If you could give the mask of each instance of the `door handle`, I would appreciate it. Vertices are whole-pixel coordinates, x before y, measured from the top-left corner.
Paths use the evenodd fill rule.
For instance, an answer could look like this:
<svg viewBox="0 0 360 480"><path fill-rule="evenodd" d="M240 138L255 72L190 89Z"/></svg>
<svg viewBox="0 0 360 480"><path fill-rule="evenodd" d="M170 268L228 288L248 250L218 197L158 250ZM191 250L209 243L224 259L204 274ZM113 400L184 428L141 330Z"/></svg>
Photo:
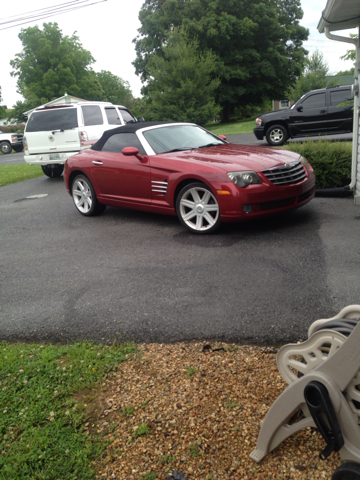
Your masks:
<svg viewBox="0 0 360 480"><path fill-rule="evenodd" d="M92 161L93 164L99 165L103 165L103 162L97 161Z"/></svg>
<svg viewBox="0 0 360 480"><path fill-rule="evenodd" d="M321 110L320 113L322 113L322 114L327 112L325 111L327 110Z"/></svg>

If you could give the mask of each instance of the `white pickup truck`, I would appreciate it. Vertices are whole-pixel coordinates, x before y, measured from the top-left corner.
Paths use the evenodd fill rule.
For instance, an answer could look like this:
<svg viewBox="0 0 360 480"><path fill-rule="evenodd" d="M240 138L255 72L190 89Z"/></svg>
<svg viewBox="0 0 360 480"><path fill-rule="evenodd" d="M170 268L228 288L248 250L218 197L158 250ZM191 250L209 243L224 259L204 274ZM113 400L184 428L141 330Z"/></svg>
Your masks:
<svg viewBox="0 0 360 480"><path fill-rule="evenodd" d="M12 152L13 149L16 152L22 152L24 148L23 143L23 134L19 133L4 133L0 131L0 152L4 154L8 154Z"/></svg>

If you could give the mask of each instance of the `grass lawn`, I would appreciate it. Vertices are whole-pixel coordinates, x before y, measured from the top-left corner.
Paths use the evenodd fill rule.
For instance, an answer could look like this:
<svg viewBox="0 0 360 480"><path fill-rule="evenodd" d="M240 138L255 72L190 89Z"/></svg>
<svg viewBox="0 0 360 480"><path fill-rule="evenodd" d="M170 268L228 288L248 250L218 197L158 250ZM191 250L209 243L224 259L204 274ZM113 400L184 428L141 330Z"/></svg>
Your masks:
<svg viewBox="0 0 360 480"><path fill-rule="evenodd" d="M111 378L120 362L131 358L131 354L137 353L136 345L130 344L108 346L82 342L58 347L53 345L8 344L0 341L0 480L36 479L57 480L89 480L95 478L92 462L100 457L106 445L99 434L93 432L86 420L86 404L95 397L89 388L105 386L106 378Z"/></svg>
<svg viewBox="0 0 360 480"><path fill-rule="evenodd" d="M40 166L34 166L26 164L17 164L13 165L4 165L0 166L0 187L16 183L25 180L38 177L44 175L42 170Z"/></svg>
<svg viewBox="0 0 360 480"><path fill-rule="evenodd" d="M255 120L248 121L235 123L211 124L204 125L204 128L217 135L223 134L224 135L240 134L247 133L252 133L255 126Z"/></svg>

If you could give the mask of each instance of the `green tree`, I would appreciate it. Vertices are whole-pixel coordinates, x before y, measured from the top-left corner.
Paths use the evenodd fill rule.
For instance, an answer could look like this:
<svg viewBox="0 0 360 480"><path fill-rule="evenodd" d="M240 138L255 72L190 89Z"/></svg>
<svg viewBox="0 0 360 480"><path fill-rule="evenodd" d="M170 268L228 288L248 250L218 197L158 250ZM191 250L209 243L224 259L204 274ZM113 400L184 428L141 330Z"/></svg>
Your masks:
<svg viewBox="0 0 360 480"><path fill-rule="evenodd" d="M198 49L198 40L188 40L185 31L176 29L168 35L165 45L162 49L162 56L153 56L148 65L149 80L146 90L150 104L151 118L155 120L174 120L204 124L218 116L221 108L215 104L214 95L216 89L219 85L219 81L210 77L216 69L216 57L211 52L201 53Z"/></svg>
<svg viewBox="0 0 360 480"><path fill-rule="evenodd" d="M351 50L347 50L346 54L345 54L339 58L345 60L350 60L354 62L356 61L356 50L354 49L349 49ZM358 38L358 34L350 34L349 36L354 39ZM352 70L354 70L353 68ZM353 73L352 71L351 73Z"/></svg>
<svg viewBox="0 0 360 480"><path fill-rule="evenodd" d="M261 104L264 100L283 97L290 85L294 84L302 70L306 52L301 43L308 38L308 30L300 26L299 22L303 14L299 0L237 0L236 2L227 0L193 0L189 2L170 0L145 0L139 15L141 26L138 37L134 39L137 56L133 64L144 83L149 79L149 67L151 58L163 56L163 47L167 34L178 26L183 26L191 36L199 42L199 49L204 52L212 51L217 57L217 72L213 75L221 80L216 93L216 100L222 106L224 120L228 120L237 105Z"/></svg>
<svg viewBox="0 0 360 480"><path fill-rule="evenodd" d="M6 106L4 106L0 105L0 118L5 118L6 116ZM0 88L0 103L2 103L2 98L1 85Z"/></svg>
<svg viewBox="0 0 360 480"><path fill-rule="evenodd" d="M294 87L290 91L290 98L296 101L307 92L311 90L323 88L328 86L327 76L329 72L329 67L324 58L323 53L316 49L306 60L304 72L299 77Z"/></svg>
<svg viewBox="0 0 360 480"><path fill-rule="evenodd" d="M97 100L102 97L103 91L95 73L90 67L94 60L90 52L84 49L75 33L71 37L64 36L56 23L44 23L42 30L37 26L21 30L19 37L24 48L10 63L13 68L11 75L17 77L18 92L24 97L27 102L38 105L42 104L64 95L65 92L88 100Z"/></svg>
<svg viewBox="0 0 360 480"><path fill-rule="evenodd" d="M134 100L132 92L129 83L121 78L113 74L109 71L102 71L95 74L102 88L103 92L103 100L108 101L114 104L123 105L130 109L133 106Z"/></svg>

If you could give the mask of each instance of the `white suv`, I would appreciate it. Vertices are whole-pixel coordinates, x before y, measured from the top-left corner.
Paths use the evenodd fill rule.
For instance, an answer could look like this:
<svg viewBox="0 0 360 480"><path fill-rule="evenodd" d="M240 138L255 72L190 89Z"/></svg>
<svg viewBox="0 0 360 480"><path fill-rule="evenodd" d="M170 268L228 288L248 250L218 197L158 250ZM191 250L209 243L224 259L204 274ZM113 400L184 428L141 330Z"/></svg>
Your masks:
<svg viewBox="0 0 360 480"><path fill-rule="evenodd" d="M69 104L38 108L31 113L26 124L24 135L25 154L24 159L29 165L41 165L43 172L50 177L58 177L62 174L66 159L92 144L101 137L104 131L129 123L133 123L144 120L141 118L137 119L123 106L114 105L109 102L81 102L74 104Z"/></svg>

